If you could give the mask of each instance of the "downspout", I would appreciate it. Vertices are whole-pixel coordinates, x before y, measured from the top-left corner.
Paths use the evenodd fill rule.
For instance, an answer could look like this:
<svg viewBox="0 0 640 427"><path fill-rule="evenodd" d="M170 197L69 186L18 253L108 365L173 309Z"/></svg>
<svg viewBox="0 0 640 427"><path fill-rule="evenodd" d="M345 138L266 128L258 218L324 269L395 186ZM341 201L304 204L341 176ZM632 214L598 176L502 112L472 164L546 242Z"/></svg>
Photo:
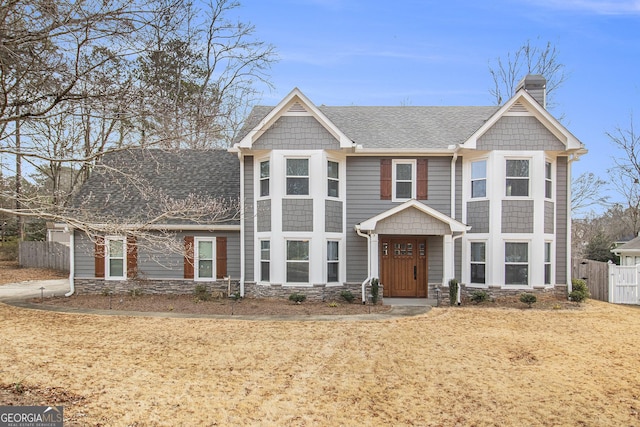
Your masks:
<svg viewBox="0 0 640 427"><path fill-rule="evenodd" d="M245 220L244 185L244 164L242 152L238 150L238 157L240 164L240 201L239 199L240 207L240 282L240 296L244 298L245 296L245 223L244 218Z"/></svg>
<svg viewBox="0 0 640 427"><path fill-rule="evenodd" d="M455 188L456 162L458 157L457 148L452 155L451 166L450 171L451 169L451 197L450 216L455 219L456 196L455 192Z"/></svg>
<svg viewBox="0 0 640 427"><path fill-rule="evenodd" d="M371 281L372 277L371 276L371 246L370 241L371 243L370 235L362 233L360 229L360 224L355 224L355 230L358 235L367 239L367 277L362 283L362 303L366 305L366 283Z"/></svg>
<svg viewBox="0 0 640 427"><path fill-rule="evenodd" d="M75 291L74 278L75 249L75 241L74 236L75 232L72 228L70 231L69 243L70 241L69 266L69 275L70 291L64 294L67 298L73 295Z"/></svg>
<svg viewBox="0 0 640 427"><path fill-rule="evenodd" d="M567 214L566 255L566 267L567 289L567 297L572 291L571 262L572 262L571 255L572 236L571 201L571 185L572 181L571 170L572 162L580 158L573 154L568 157L567 170L567 193L566 204Z"/></svg>

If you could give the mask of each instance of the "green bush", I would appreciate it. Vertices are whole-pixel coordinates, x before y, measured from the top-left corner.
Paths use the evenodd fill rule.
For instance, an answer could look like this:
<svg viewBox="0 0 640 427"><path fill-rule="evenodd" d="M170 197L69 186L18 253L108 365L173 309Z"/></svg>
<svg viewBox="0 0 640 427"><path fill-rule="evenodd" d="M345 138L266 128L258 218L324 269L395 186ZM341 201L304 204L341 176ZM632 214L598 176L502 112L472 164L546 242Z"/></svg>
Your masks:
<svg viewBox="0 0 640 427"><path fill-rule="evenodd" d="M457 279L450 279L449 282L449 295L450 305L452 306L456 305L457 301L458 283Z"/></svg>
<svg viewBox="0 0 640 427"><path fill-rule="evenodd" d="M379 279L375 278L371 280L371 298L373 305L377 304L379 297Z"/></svg>
<svg viewBox="0 0 640 427"><path fill-rule="evenodd" d="M475 290L470 296L470 300L475 303L478 304L486 301L490 298L486 291L480 290Z"/></svg>
<svg viewBox="0 0 640 427"><path fill-rule="evenodd" d="M209 301L212 297L212 296L208 291L206 285L202 284L197 284L199 285L196 285L194 290L194 294L196 301Z"/></svg>
<svg viewBox="0 0 640 427"><path fill-rule="evenodd" d="M569 293L569 297L571 301L577 302L579 303L584 301L590 297L590 293L585 281L581 279L572 279L572 292Z"/></svg>
<svg viewBox="0 0 640 427"><path fill-rule="evenodd" d="M289 295L289 300L297 303L301 303L305 301L306 299L306 295L303 294L293 293Z"/></svg>
<svg viewBox="0 0 640 427"><path fill-rule="evenodd" d="M129 291L129 296L136 297L143 295L143 290L140 288L134 288L130 290Z"/></svg>
<svg viewBox="0 0 640 427"><path fill-rule="evenodd" d="M520 295L519 300L523 303L527 304L530 309L534 303L538 301L536 295L529 293L524 293Z"/></svg>
<svg viewBox="0 0 640 427"><path fill-rule="evenodd" d="M343 290L340 294L340 295L343 299L349 303L351 303L353 302L355 298L351 291L347 290Z"/></svg>

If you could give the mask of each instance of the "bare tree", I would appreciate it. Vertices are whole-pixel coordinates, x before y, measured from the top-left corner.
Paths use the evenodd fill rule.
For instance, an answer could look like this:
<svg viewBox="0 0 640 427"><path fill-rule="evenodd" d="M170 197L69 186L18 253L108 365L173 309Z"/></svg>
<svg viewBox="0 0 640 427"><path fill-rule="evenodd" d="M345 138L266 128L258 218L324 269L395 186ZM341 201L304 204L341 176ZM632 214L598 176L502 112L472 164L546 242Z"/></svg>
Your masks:
<svg viewBox="0 0 640 427"><path fill-rule="evenodd" d="M547 108L554 108L553 97L554 93L566 81L565 66L560 62L558 49L549 41L540 45L534 44L528 40L514 52L508 52L506 58L496 58L494 63L489 63L489 71L493 81L493 85L489 91L495 101L496 105L500 105L514 95L517 85L523 77L529 74L539 74L546 78Z"/></svg>
<svg viewBox="0 0 640 427"><path fill-rule="evenodd" d="M606 206L610 197L602 192L607 184L607 182L599 178L593 172L585 172L572 181L572 186L571 211L574 216L584 212L587 209L596 206Z"/></svg>

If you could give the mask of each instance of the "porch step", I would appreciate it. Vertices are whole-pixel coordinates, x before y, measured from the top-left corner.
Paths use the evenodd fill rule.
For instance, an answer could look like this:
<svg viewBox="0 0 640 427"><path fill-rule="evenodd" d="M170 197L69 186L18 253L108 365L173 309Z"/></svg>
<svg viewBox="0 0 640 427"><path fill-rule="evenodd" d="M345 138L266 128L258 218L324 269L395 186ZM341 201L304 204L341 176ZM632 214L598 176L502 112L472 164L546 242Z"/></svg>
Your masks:
<svg viewBox="0 0 640 427"><path fill-rule="evenodd" d="M436 299L418 298L392 298L386 297L388 298L384 298L384 304L394 306L429 306L436 307L437 303Z"/></svg>

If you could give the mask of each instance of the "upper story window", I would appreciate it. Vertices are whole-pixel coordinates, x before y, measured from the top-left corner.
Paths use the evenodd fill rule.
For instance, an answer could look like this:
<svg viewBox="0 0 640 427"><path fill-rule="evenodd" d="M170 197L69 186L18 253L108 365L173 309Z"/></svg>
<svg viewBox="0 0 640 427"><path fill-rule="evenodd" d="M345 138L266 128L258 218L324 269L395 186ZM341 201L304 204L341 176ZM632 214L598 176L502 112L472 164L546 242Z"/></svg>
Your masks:
<svg viewBox="0 0 640 427"><path fill-rule="evenodd" d="M260 162L260 196L263 197L269 196L270 184L270 163L268 160Z"/></svg>
<svg viewBox="0 0 640 427"><path fill-rule="evenodd" d="M309 159L289 158L286 161L286 195L309 195Z"/></svg>
<svg viewBox="0 0 640 427"><path fill-rule="evenodd" d="M476 161L471 163L471 198L482 198L486 197L486 184L487 178L486 159L481 161Z"/></svg>
<svg viewBox="0 0 640 427"><path fill-rule="evenodd" d="M105 237L106 253L106 279L126 279L126 241L125 237Z"/></svg>
<svg viewBox="0 0 640 427"><path fill-rule="evenodd" d="M195 259L195 280L213 280L215 277L214 265L215 255L214 249L215 247L215 238L205 238L195 237L195 251L194 255Z"/></svg>
<svg viewBox="0 0 640 427"><path fill-rule="evenodd" d="M550 162L545 162L545 198L550 199L552 198L552 166Z"/></svg>
<svg viewBox="0 0 640 427"><path fill-rule="evenodd" d="M523 159L508 159L506 162L506 197L529 197L529 160Z"/></svg>
<svg viewBox="0 0 640 427"><path fill-rule="evenodd" d="M393 182L393 200L406 200L416 198L416 160L393 160L393 174L392 178Z"/></svg>
<svg viewBox="0 0 640 427"><path fill-rule="evenodd" d="M327 177L328 181L327 183L328 187L327 194L328 197L339 197L339 163L334 161L327 161Z"/></svg>

